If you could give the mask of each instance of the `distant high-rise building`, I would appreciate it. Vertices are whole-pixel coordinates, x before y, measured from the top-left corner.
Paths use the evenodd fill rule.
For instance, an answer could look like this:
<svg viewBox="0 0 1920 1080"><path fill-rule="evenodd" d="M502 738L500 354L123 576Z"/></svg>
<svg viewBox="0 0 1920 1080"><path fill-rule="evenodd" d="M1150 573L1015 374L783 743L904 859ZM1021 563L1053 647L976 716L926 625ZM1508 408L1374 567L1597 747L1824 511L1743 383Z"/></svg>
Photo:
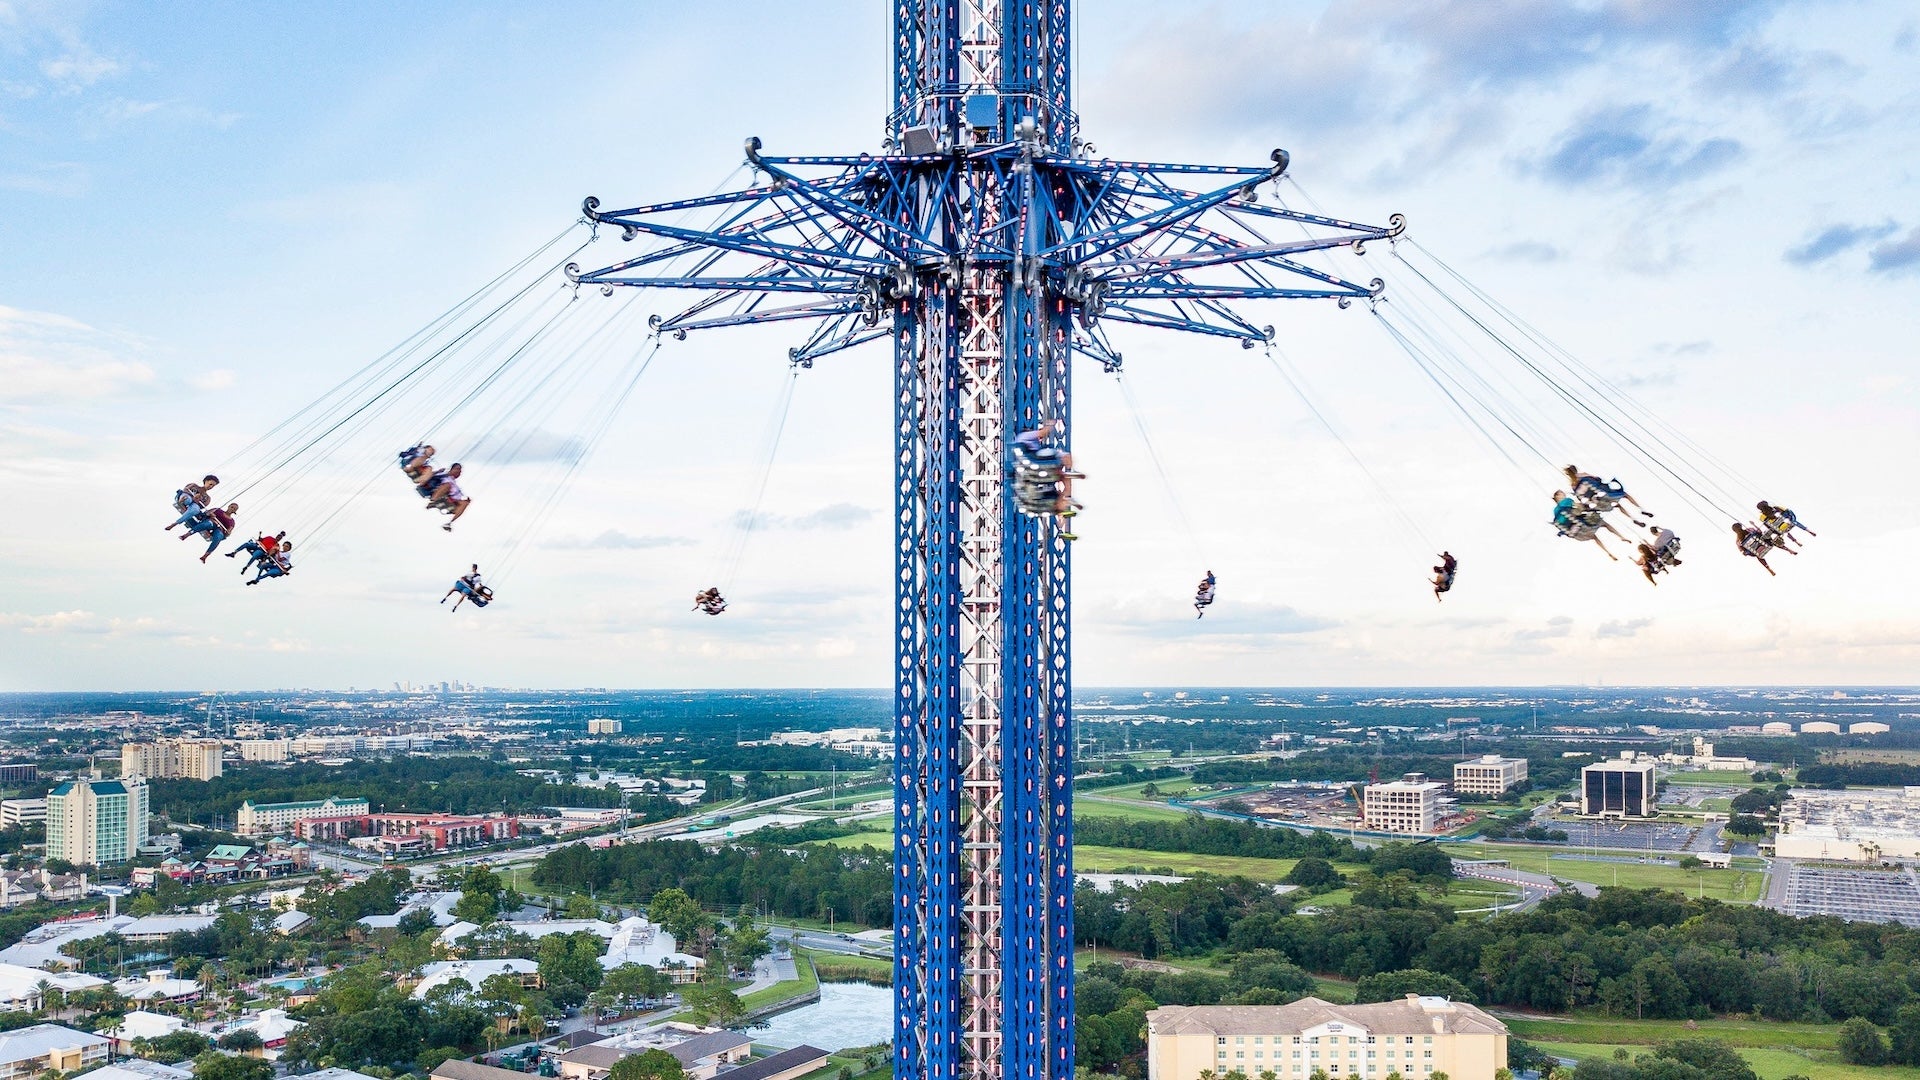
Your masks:
<svg viewBox="0 0 1920 1080"><path fill-rule="evenodd" d="M247 761L287 761L292 755L292 740L285 738L276 739L242 739L238 744L241 759Z"/></svg>
<svg viewBox="0 0 1920 1080"><path fill-rule="evenodd" d="M117 780L81 779L61 783L48 793L46 801L46 851L49 858L61 858L76 864L105 865L127 862L148 835L150 816L146 780L134 777Z"/></svg>
<svg viewBox="0 0 1920 1080"><path fill-rule="evenodd" d="M1657 812L1657 784L1656 765L1652 760L1638 761L1622 758L1585 766L1581 772L1581 813L1590 816L1654 816Z"/></svg>
<svg viewBox="0 0 1920 1080"><path fill-rule="evenodd" d="M183 739L161 738L151 742L123 744L121 773L122 777L173 778L210 780L223 774L222 745L219 739Z"/></svg>
<svg viewBox="0 0 1920 1080"><path fill-rule="evenodd" d="M621 733L622 727L620 720L609 718L589 718L587 726L588 735L608 735Z"/></svg>

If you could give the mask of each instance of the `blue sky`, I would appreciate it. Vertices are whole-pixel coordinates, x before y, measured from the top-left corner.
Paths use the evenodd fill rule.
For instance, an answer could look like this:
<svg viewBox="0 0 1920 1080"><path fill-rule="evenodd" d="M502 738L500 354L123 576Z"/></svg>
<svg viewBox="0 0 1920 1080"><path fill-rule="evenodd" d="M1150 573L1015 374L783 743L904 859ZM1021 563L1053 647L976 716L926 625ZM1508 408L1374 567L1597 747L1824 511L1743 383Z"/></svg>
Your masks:
<svg viewBox="0 0 1920 1080"><path fill-rule="evenodd" d="M758 528L730 580L736 610L717 620L687 614L685 597L727 566L791 335L759 331L673 343L491 609L452 616L433 603L456 571L498 549L528 511L496 477L472 477L477 509L456 538L432 530L401 490L374 489L292 579L243 590L228 566L201 566L160 533L169 494L566 225L587 193L625 204L706 192L733 173L748 134L783 152L875 149L885 95L885 30L879 4L129 5L0 1L0 474L16 506L0 530L0 688L338 686L449 678L494 685L879 685L889 672L888 377L881 354L852 353L803 375ZM1076 562L1076 676L1081 683L1911 682L1920 665L1915 573L1920 514L1895 481L1919 451L1920 20L1902 3L1485 2L1228 5L1085 2L1078 12L1079 106L1087 136L1114 157L1257 162L1284 145L1299 183L1329 212L1366 221L1407 213L1413 235L1812 523L1822 535L1771 580L1700 520L1652 497L1695 554L1657 589L1540 524L1554 476L1522 480L1492 456L1358 310L1283 304L1259 312L1390 497L1383 498L1257 357L1229 346L1147 337L1123 340L1132 388L1177 491L1169 498L1111 381L1080 376L1074 448L1091 475ZM1463 558L1459 589L1441 606L1420 585L1431 554L1399 514ZM1202 624L1185 607L1193 578L1212 567L1222 598ZM1580 464L1648 485L1575 432ZM279 494L308 514L329 490Z"/></svg>

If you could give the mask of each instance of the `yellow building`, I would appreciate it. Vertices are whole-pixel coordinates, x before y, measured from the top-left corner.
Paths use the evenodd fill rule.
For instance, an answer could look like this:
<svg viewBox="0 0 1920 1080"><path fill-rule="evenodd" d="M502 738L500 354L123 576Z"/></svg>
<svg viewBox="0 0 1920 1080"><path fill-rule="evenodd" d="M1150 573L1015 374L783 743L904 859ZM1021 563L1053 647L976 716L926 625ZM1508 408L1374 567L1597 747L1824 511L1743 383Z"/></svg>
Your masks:
<svg viewBox="0 0 1920 1080"><path fill-rule="evenodd" d="M1148 1080L1198 1080L1204 1072L1221 1078L1237 1071L1255 1080L1268 1071L1280 1080L1309 1080L1317 1070L1336 1080L1356 1075L1366 1080L1383 1080L1393 1073L1408 1080L1422 1080L1443 1072L1451 1080L1493 1080L1496 1069L1506 1066L1508 1033L1504 1024L1471 1004L1409 994L1402 1000L1362 1005L1337 1005L1312 997L1281 1006L1164 1006L1148 1012Z"/></svg>

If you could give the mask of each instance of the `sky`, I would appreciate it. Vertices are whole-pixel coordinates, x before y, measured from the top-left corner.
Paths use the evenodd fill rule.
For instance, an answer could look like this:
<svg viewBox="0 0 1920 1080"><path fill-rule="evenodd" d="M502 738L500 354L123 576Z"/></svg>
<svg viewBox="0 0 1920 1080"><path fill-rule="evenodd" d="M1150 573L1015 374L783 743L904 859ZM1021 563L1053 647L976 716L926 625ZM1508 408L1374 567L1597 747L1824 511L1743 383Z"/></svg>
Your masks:
<svg viewBox="0 0 1920 1080"><path fill-rule="evenodd" d="M564 499L512 562L492 608L454 612L434 602L470 561L498 562L533 512L524 477L469 476L476 507L452 537L434 528L396 474L349 497L324 479L375 470L398 446L358 443L239 515L243 531L332 517L329 536L290 578L246 589L224 558L203 566L161 530L178 483L207 471L575 220L586 194L629 206L742 184L740 141L757 134L774 154L877 150L886 101L885 6L875 3L158 5L0 0L0 475L14 508L0 524L0 689L365 687L448 679L492 686L874 686L889 681L892 618L890 377L884 351L852 351L800 374L763 497L756 496L793 332L759 329L670 341ZM1920 18L1903 2L1583 0L1214 4L1085 0L1076 10L1077 103L1086 137L1115 158L1257 164L1285 146L1299 187L1326 213L1367 222L1403 212L1414 238L1820 532L1771 579L1704 517L1570 416L1560 449L1594 472L1620 476L1685 539L1689 558L1657 587L1547 527L1553 472L1517 473L1466 425L1358 306L1276 302L1256 309L1344 442L1332 438L1258 353L1203 340L1116 333L1137 415L1097 366L1077 372L1072 447L1088 476L1074 557L1075 681L1082 685L1911 684L1920 670L1920 513L1900 482L1920 451ZM1439 546L1461 557L1458 587L1440 604L1423 583ZM719 580L735 606L719 619L688 612L690 594ZM1203 621L1189 607L1193 581L1211 568L1221 597ZM620 256L604 239L581 260Z"/></svg>

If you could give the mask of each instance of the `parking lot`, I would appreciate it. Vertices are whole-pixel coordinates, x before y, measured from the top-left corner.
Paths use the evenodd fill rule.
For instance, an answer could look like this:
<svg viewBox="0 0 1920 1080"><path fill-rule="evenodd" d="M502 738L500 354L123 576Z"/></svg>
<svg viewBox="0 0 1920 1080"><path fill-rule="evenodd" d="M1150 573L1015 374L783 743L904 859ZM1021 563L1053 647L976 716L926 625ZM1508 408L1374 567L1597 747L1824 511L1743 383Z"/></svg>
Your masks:
<svg viewBox="0 0 1920 1080"><path fill-rule="evenodd" d="M1565 845L1571 848L1594 847L1628 851L1667 852L1685 852L1700 830L1696 826L1632 822L1596 822L1556 819L1546 824L1569 834Z"/></svg>
<svg viewBox="0 0 1920 1080"><path fill-rule="evenodd" d="M1920 928L1920 887L1910 870L1860 870L1792 864L1779 907L1785 913L1799 916L1830 915L1853 921L1872 922L1895 922Z"/></svg>

